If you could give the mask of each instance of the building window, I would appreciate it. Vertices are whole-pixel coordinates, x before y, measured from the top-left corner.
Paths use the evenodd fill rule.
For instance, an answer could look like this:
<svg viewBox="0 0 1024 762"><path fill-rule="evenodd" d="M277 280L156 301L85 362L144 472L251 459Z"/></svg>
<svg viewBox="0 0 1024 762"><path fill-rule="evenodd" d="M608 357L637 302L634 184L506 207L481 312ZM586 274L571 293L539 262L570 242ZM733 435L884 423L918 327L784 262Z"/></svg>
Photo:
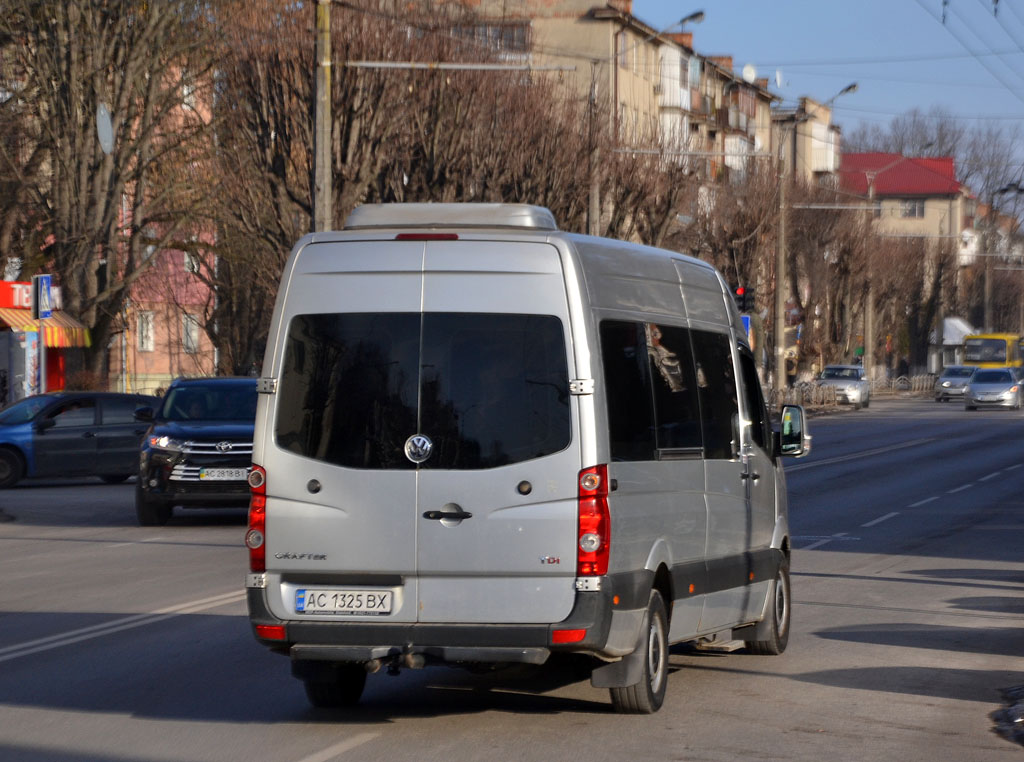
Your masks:
<svg viewBox="0 0 1024 762"><path fill-rule="evenodd" d="M200 263L198 254L190 251L184 251L184 271L190 273L198 273L200 269Z"/></svg>
<svg viewBox="0 0 1024 762"><path fill-rule="evenodd" d="M623 69L628 69L628 59L627 36L625 32L621 32L618 36L619 46L619 67Z"/></svg>
<svg viewBox="0 0 1024 762"><path fill-rule="evenodd" d="M149 311L138 312L137 319L138 350L147 352L154 351L155 347L155 322L154 313Z"/></svg>
<svg viewBox="0 0 1024 762"><path fill-rule="evenodd" d="M901 201L901 217L906 218L924 218L925 205L923 199L908 199Z"/></svg>
<svg viewBox="0 0 1024 762"><path fill-rule="evenodd" d="M196 354L199 350L199 325L198 316L187 313L183 315L182 330L182 343L185 353L190 354Z"/></svg>

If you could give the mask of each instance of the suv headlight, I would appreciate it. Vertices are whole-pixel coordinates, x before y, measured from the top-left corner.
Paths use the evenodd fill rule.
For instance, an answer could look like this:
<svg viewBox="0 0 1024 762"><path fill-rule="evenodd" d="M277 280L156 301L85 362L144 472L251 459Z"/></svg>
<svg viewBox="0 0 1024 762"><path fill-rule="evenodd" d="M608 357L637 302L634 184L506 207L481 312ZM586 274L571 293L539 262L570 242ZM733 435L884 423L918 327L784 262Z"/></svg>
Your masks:
<svg viewBox="0 0 1024 762"><path fill-rule="evenodd" d="M149 446L153 449L171 452L180 452L183 448L185 442L165 436L150 436L148 440Z"/></svg>

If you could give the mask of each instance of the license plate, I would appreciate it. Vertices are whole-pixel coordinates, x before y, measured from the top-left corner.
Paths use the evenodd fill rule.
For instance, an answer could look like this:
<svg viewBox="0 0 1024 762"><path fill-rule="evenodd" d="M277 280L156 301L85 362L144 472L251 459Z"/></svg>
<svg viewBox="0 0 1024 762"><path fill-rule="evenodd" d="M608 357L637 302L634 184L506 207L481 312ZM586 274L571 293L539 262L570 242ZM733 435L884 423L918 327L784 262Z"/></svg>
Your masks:
<svg viewBox="0 0 1024 762"><path fill-rule="evenodd" d="M392 609L393 591L370 590L300 589L296 591L295 608L297 613L313 614L379 616L390 614Z"/></svg>
<svg viewBox="0 0 1024 762"><path fill-rule="evenodd" d="M242 481L246 480L248 472L247 468L202 468L199 473L200 480L221 481L225 480L236 481Z"/></svg>

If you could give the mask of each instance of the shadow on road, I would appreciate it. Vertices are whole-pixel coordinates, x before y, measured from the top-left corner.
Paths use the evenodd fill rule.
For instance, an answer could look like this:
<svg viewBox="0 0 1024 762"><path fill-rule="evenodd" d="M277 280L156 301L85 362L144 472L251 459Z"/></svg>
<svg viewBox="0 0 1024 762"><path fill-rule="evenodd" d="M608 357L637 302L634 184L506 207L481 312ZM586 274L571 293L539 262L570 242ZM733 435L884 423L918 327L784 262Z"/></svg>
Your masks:
<svg viewBox="0 0 1024 762"><path fill-rule="evenodd" d="M889 646L1020 657L1024 654L1024 627L991 628L938 626L914 623L893 623L850 626L815 632L818 637L829 640Z"/></svg>
<svg viewBox="0 0 1024 762"><path fill-rule="evenodd" d="M607 691L590 688L586 662L578 658L559 658L542 667L519 665L481 674L445 667L405 670L395 677L382 672L369 676L361 704L344 710L313 709L307 702L301 682L291 676L288 659L271 653L254 641L247 617L187 614L166 619L7 660L0 667L0 707L39 707L52 710L123 714L148 719L246 723L388 723L399 717L444 717L492 711L529 714L582 713L611 713ZM0 624L43 640L51 634L103 627L103 621L93 614L46 615L0 612ZM45 617L45 626L34 626L24 618Z"/></svg>
<svg viewBox="0 0 1024 762"><path fill-rule="evenodd" d="M887 666L829 670L792 676L793 680L832 687L978 702L988 704L994 704L1000 701L1002 687L1024 681L1024 673L999 671L925 667L897 667Z"/></svg>

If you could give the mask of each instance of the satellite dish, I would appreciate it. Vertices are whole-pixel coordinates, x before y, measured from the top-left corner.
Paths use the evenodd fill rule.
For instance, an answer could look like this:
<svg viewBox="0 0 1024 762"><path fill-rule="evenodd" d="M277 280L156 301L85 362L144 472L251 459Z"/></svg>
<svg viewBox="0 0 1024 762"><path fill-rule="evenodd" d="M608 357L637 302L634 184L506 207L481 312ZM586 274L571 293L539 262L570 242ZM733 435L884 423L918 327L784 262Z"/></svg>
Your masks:
<svg viewBox="0 0 1024 762"><path fill-rule="evenodd" d="M96 116L97 134L100 146L104 153L109 155L112 151L114 143L113 130L110 114L107 107L104 103L100 103L97 108Z"/></svg>
<svg viewBox="0 0 1024 762"><path fill-rule="evenodd" d="M755 66L748 63L742 68L742 76L745 82L752 84L756 80L757 74Z"/></svg>
<svg viewBox="0 0 1024 762"><path fill-rule="evenodd" d="M780 69L775 72L775 79L776 87L781 88L783 85L782 73Z"/></svg>

